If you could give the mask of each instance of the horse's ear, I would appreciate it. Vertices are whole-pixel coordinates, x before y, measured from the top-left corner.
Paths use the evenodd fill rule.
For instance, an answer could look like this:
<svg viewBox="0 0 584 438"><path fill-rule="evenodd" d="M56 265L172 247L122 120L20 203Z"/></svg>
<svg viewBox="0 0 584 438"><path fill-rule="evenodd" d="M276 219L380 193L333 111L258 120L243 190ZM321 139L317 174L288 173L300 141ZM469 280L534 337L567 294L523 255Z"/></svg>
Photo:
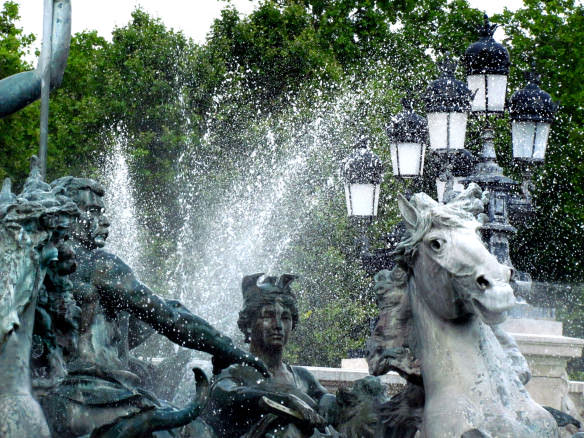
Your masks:
<svg viewBox="0 0 584 438"><path fill-rule="evenodd" d="M412 229L416 227L418 220L418 215L419 215L418 211L402 194L398 194L398 206L404 220L408 228Z"/></svg>

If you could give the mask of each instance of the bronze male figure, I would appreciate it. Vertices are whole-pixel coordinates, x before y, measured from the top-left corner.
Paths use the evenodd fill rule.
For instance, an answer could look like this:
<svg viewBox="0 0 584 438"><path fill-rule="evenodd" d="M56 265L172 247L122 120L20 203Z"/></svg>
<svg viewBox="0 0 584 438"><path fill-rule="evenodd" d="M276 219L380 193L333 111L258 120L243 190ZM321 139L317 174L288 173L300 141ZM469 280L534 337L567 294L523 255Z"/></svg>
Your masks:
<svg viewBox="0 0 584 438"><path fill-rule="evenodd" d="M77 304L82 310L78 324L77 348L64 357L68 374L58 386L40 398L53 434L60 437L74 437L88 434L97 428L126 416L135 416L152 409L168 407L144 388L144 383L129 369L128 326L129 315L138 318L172 341L182 346L207 352L217 357L216 364L246 363L266 373L264 366L251 355L235 347L230 339L179 304L172 305L156 295L145 285L138 280L131 269L118 257L102 249L108 234L109 222L104 214L103 189L97 181L82 178L64 177L52 182L54 193L73 199L82 214L72 227L72 245L76 253L77 271L71 275L72 293Z"/></svg>

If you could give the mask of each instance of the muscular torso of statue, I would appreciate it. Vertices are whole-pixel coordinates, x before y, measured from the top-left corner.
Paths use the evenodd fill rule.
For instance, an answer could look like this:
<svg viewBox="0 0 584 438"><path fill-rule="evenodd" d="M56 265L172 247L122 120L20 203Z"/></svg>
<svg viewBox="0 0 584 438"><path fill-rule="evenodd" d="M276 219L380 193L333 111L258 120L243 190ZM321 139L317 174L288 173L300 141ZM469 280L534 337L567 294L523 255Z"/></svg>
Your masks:
<svg viewBox="0 0 584 438"><path fill-rule="evenodd" d="M70 277L73 283L73 295L78 305L83 309L79 323L78 348L76 357L69 361L69 368L93 364L105 370L127 370L129 353L128 336L128 328L129 314L120 310L121 299L107 285L109 278L119 272L130 272L126 264L114 255L100 250L77 254L79 266L78 270Z"/></svg>

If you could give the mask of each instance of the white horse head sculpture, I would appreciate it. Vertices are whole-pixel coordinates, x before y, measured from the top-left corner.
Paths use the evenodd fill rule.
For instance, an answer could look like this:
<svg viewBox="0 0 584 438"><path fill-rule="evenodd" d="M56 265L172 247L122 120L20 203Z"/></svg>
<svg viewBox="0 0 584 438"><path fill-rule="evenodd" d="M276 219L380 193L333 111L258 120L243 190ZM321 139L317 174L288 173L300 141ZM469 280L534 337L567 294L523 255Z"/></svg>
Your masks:
<svg viewBox="0 0 584 438"><path fill-rule="evenodd" d="M458 437L474 431L488 437L557 437L557 426L549 413L531 399L491 327L502 322L515 301L510 282L513 271L500 263L486 248L479 233L481 224L474 216L482 211L481 192L477 185L471 186L447 205L437 203L425 194L415 194L410 201L400 197L398 204L408 231L394 252L398 263L392 272L382 271L376 277L380 319L369 341L369 367L372 374L378 375L393 369L408 378L410 382L423 383L425 395L424 410L421 428L423 437Z"/></svg>
<svg viewBox="0 0 584 438"><path fill-rule="evenodd" d="M500 323L505 319L507 311L515 305L515 299L510 284L512 269L499 263L494 255L489 252L482 241L479 231L481 225L475 218L474 213L478 210L476 194L481 191L476 185L472 185L449 204L440 204L423 193L413 195L411 202L402 197L398 201L399 207L407 227L408 237L397 246L396 253L409 272L419 274L413 276L417 294L443 319L463 322L475 314L488 324Z"/></svg>

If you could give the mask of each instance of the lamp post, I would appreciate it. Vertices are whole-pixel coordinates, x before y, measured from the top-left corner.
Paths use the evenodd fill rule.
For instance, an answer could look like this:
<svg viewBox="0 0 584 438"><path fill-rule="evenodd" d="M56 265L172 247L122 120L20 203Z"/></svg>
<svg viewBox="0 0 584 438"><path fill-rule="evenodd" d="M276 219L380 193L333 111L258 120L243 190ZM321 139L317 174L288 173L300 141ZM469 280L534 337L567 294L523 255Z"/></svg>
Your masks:
<svg viewBox="0 0 584 438"><path fill-rule="evenodd" d="M456 64L448 58L440 65L441 76L430 84L422 97L425 104L427 124L414 112L410 99L403 101L404 111L392 119L387 129L394 176L398 178L422 178L424 173L425 139L429 138L430 155L440 168L440 176L435 180L439 202L448 202L458 189L471 182L477 183L489 196L486 222L483 226L484 239L489 249L501 263L512 266L509 250L509 238L518 231L510 222L510 217L518 221L524 220L534 210L529 189L531 167L543 162L552 120L557 107L548 94L539 88L539 77L533 72L529 73L527 86L513 94L509 107L512 128L513 160L524 168L524 180L521 192L519 183L505 175L496 158L493 129L489 126L489 118L504 115L506 108L505 99L510 62L508 51L492 37L497 26L489 24L487 15L480 31L481 38L467 49L463 58L467 80L466 84L455 78ZM398 242L404 226L398 226L392 234L392 240L386 248L371 252L367 241L361 256L364 267L370 274L392 266L390 254L392 245ZM464 148L466 127L469 113L484 118L482 129L482 150L477 158ZM530 286L529 274L518 273L515 279L519 295L525 295Z"/></svg>
<svg viewBox="0 0 584 438"><path fill-rule="evenodd" d="M345 192L347 213L354 226L359 229L359 236L356 241L360 257L365 268L371 275L384 268L385 259L389 258L389 250L379 250L374 253L370 253L369 241L367 234L367 228L377 215L380 187L383 177L383 165L379 157L370 149L367 137L363 136L356 143L353 151L345 160L342 167L342 172L345 183Z"/></svg>

